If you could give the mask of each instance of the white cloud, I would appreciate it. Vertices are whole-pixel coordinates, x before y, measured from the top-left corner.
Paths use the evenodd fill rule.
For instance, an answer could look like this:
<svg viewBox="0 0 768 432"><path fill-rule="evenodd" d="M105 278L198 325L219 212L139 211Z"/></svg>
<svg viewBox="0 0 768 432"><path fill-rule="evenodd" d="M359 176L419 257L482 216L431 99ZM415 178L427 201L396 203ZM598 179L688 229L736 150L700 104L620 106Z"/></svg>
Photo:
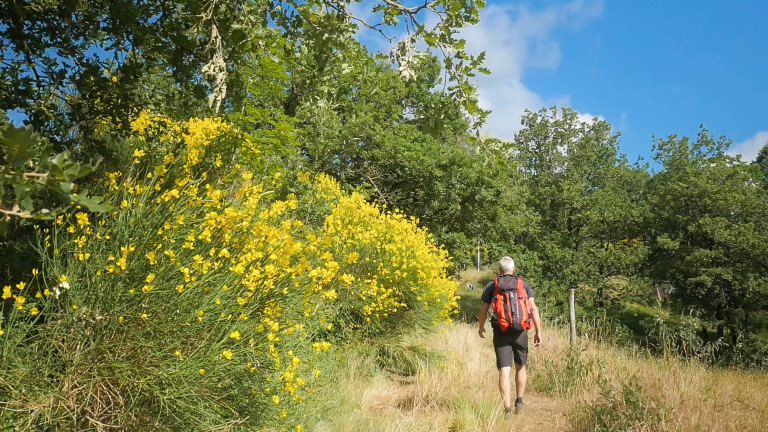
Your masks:
<svg viewBox="0 0 768 432"><path fill-rule="evenodd" d="M604 121L606 120L603 116L590 114L591 113L578 113L577 117L580 122L584 123L593 124L596 118L599 121Z"/></svg>
<svg viewBox="0 0 768 432"><path fill-rule="evenodd" d="M751 138L743 142L734 145L728 152L730 155L741 155L743 161L750 162L755 160L758 153L763 146L768 145L768 131L759 131Z"/></svg>
<svg viewBox="0 0 768 432"><path fill-rule="evenodd" d="M560 65L561 57L559 41L552 35L554 31L562 28L577 29L602 14L603 6L602 0L577 0L533 11L527 5L491 5L482 11L479 24L463 31L460 35L467 40L467 48L475 53L486 51L486 61L484 66L491 70L491 75L477 77L480 106L492 111L485 128L494 136L505 139L512 139L520 127L520 119L525 109L534 110L547 106L569 104L570 98L566 95L560 95L544 97L527 88L523 83L526 70L535 67L539 68L554 69ZM579 117L589 121L596 116L586 113Z"/></svg>

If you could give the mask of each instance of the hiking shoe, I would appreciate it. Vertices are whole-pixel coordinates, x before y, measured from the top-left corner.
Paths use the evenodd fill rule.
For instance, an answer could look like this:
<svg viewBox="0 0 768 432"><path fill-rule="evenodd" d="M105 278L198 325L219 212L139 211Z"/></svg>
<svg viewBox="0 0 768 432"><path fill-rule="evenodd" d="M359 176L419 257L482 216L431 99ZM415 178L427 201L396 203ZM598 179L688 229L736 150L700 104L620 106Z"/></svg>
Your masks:
<svg viewBox="0 0 768 432"><path fill-rule="evenodd" d="M516 402L515 403L515 414L521 414L523 410L523 403L522 401L518 401Z"/></svg>
<svg viewBox="0 0 768 432"><path fill-rule="evenodd" d="M507 420L511 419L512 415L512 411L513 412L511 408L505 408L505 420Z"/></svg>

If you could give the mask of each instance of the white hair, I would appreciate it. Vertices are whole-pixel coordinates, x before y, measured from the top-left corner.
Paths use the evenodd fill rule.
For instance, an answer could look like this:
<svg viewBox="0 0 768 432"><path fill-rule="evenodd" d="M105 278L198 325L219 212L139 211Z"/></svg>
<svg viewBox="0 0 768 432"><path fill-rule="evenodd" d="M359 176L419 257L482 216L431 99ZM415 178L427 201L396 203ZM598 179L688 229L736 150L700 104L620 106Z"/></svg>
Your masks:
<svg viewBox="0 0 768 432"><path fill-rule="evenodd" d="M499 274L513 274L515 270L515 263L512 258L508 256L503 256L499 261Z"/></svg>

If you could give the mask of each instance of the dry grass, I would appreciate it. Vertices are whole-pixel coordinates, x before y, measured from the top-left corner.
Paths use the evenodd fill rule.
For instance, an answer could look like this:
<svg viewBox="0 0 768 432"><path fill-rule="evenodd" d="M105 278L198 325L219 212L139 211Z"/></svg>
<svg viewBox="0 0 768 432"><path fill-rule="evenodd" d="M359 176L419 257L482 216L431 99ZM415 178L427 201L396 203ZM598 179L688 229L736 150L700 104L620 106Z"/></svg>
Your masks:
<svg viewBox="0 0 768 432"><path fill-rule="evenodd" d="M470 268L464 271L457 275L458 279L462 281L473 282L479 282L485 280L489 280L495 276L495 269L486 267L480 269Z"/></svg>
<svg viewBox="0 0 768 432"><path fill-rule="evenodd" d="M764 374L725 370L713 370L694 363L684 363L674 359L656 359L645 356L631 356L616 350L608 350L598 353L592 348L593 352L605 361L605 370L618 374L623 371L640 377L648 394L659 397L669 411L664 430L705 431L764 431L768 424L768 376Z"/></svg>
<svg viewBox="0 0 768 432"><path fill-rule="evenodd" d="M764 374L708 369L696 364L688 364L669 359L656 359L640 354L592 343L581 347L569 355L567 333L554 330L548 331L543 348L532 350L525 413L510 421L505 421L502 415L491 341L478 338L474 325L461 323L442 329L438 334L421 336L422 346L444 353L441 359L425 362L419 375L404 378L383 373L365 376L364 365L351 360L346 376L338 384L338 402L343 408L312 426L311 430L330 431L561 431L584 430L584 426L573 426L580 412L587 412L602 403L598 381L606 380L618 388L634 376L641 382L642 393L659 403L640 407L626 406L621 409L644 409L641 415L659 410L660 421L619 428L604 424L605 430L762 431L768 423L768 377ZM565 379L574 378L575 374L581 374L582 383L562 394L543 386L554 378ZM573 370L575 363L581 371L568 370L567 365ZM567 363L568 355L578 357Z"/></svg>

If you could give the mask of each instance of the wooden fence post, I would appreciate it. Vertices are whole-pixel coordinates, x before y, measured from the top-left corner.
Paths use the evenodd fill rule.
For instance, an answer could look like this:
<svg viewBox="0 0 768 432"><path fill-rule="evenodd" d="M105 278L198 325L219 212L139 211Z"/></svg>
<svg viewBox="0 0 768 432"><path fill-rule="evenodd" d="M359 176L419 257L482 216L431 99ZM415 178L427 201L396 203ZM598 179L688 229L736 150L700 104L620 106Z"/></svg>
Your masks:
<svg viewBox="0 0 768 432"><path fill-rule="evenodd" d="M570 323L570 344L573 345L576 340L576 325L575 302L575 289L570 287L568 298L569 307Z"/></svg>

